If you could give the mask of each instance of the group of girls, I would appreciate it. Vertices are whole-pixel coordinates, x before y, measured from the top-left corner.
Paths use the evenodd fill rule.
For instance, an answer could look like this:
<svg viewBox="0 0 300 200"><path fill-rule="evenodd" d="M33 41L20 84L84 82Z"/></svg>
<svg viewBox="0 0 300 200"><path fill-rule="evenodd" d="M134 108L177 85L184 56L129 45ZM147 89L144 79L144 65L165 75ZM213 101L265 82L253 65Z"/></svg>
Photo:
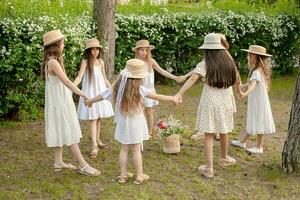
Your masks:
<svg viewBox="0 0 300 200"><path fill-rule="evenodd" d="M233 114L236 110L232 86L236 85L238 96L241 100L248 95L248 101L246 133L238 140L232 141L232 145L245 148L248 137L253 134L258 134L257 146L246 150L252 153L263 153L263 134L274 133L275 129L267 92L269 87L270 77L270 67L268 62L270 55L266 53L266 48L256 45L251 45L248 50L249 76L248 82L243 85L234 61L227 50L229 46L224 35L211 33L204 37L204 44L199 48L204 50L204 58L193 71L183 76L176 76L161 68L151 56L151 50L155 48L146 40L140 40L136 42L136 46L132 49L135 53L135 58L127 61L126 65L112 85L106 78L105 67L102 57L103 49L97 39L89 39L85 42L84 59L81 64L80 70L74 82L70 81L65 72L62 55L65 37L60 30L53 30L43 35L44 56L43 65L45 72L46 85L45 96L45 135L47 146L54 148L54 170L71 169L90 176L97 176L102 173L88 164L81 154L78 144L82 136L78 119L90 121L91 157L96 158L100 148L108 148L107 144L103 143L100 137L100 119L113 116L116 127L114 138L122 145L119 156L120 170L119 182L124 184L133 174L127 171L128 154L129 149L133 149L133 159L136 171L134 183L139 185L150 177L143 173L141 152L143 141L155 136L153 129L153 107L158 105L158 101L169 101L178 106L182 101L183 95L200 77L204 85L197 114L196 127L199 132L205 135L204 144L207 164L199 167L199 171L203 176L210 178L214 177L213 160L213 139L216 134L220 136L221 150L219 165L224 167L235 164L236 160L227 154L228 134L234 129ZM190 77L175 96L157 94L154 87L154 70L167 77L181 83ZM70 146L71 152L78 163L79 167L63 162L62 153L63 145ZM72 92L80 96L77 112L72 97ZM82 90L76 87L82 81Z"/></svg>

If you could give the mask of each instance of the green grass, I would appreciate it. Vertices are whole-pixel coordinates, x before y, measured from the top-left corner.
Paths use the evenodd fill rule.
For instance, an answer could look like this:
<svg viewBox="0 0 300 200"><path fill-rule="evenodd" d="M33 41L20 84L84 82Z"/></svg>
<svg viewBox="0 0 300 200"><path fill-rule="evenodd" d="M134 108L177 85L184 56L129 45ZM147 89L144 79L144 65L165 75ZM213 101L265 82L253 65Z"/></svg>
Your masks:
<svg viewBox="0 0 300 200"><path fill-rule="evenodd" d="M290 109L295 83L295 76L290 77L278 77L273 79L270 94L270 99L276 127L278 133L265 137L265 153L260 156L251 156L238 148L229 147L229 154L237 159L238 165L226 168L222 168L217 164L220 153L219 143L215 141L214 154L214 159L217 175L212 181L200 177L197 171L197 167L205 162L203 150L203 141L192 141L188 138L194 133L196 113L202 88L201 84L194 86L184 95L183 104L175 108L170 103L161 102L155 113L155 119L171 114L176 118L181 120L188 128L181 139L182 149L178 155L167 155L162 153L160 140L153 140L144 142L143 162L144 172L152 176L149 181L139 186L134 185L132 180L123 185L117 183L116 178L119 173L118 155L120 146L113 138L114 126L112 119L102 119L102 139L111 147L107 150L101 150L96 160L88 157L90 151L89 132L89 123L81 122L83 137L80 143L81 151L89 163L102 171L102 175L96 178L84 176L75 172L67 171L56 173L52 170L53 158L51 149L46 147L44 140L44 124L43 119L28 123L1 121L0 126L0 199L145 199L223 199L227 200L238 199L261 200L270 199L275 200L279 199L296 200L300 195L300 178L299 174L287 175L281 172L278 167L281 159L281 153L286 135ZM235 128L229 139L237 138L240 132L244 130L246 117L246 103L236 100L238 111L235 115ZM164 94L175 94L179 87L174 85L157 85L157 91ZM75 163L66 146L63 153L65 161ZM249 147L256 144L255 136L248 142ZM132 155L130 158L129 171L135 171L132 164Z"/></svg>
<svg viewBox="0 0 300 200"><path fill-rule="evenodd" d="M116 11L118 13L127 15L130 14L152 14L156 13L160 14L173 13L177 13L181 12L194 14L201 13L212 12L222 10L227 11L229 10L237 12L264 12L271 15L275 15L279 13L286 13L294 15L299 15L299 3L295 0L278 0L273 4L269 4L264 1L260 1L232 0L221 0L217 1L213 1L212 5L209 8L206 1L200 1L203 3L170 3L167 5L159 5L161 6L151 5L148 1L143 5L140 3L133 2L126 5L117 4ZM0 17L34 17L46 15L58 18L61 15L67 14L72 17L80 15L84 12L93 13L93 0L25 0L0 0L1 5L0 10Z"/></svg>

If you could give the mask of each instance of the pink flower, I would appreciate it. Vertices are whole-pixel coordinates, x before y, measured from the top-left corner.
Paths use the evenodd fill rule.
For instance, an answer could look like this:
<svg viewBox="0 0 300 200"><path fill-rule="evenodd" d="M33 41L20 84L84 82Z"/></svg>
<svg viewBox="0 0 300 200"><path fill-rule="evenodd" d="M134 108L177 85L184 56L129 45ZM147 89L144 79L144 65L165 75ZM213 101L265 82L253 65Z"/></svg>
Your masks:
<svg viewBox="0 0 300 200"><path fill-rule="evenodd" d="M165 121L161 120L157 123L157 125L159 128L160 129L167 129L168 127L168 125Z"/></svg>

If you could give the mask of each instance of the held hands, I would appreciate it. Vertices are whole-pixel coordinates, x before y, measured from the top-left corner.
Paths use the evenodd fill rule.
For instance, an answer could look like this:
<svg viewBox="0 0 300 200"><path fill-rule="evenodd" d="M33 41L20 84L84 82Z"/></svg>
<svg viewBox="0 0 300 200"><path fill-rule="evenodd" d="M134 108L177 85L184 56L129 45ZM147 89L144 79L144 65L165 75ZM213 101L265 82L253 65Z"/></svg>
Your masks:
<svg viewBox="0 0 300 200"><path fill-rule="evenodd" d="M247 94L241 91L240 91L238 95L239 100L241 100L245 98L246 96L247 98Z"/></svg>
<svg viewBox="0 0 300 200"><path fill-rule="evenodd" d="M185 81L186 80L186 76L177 76L175 80L176 80L177 83L181 83Z"/></svg>
<svg viewBox="0 0 300 200"><path fill-rule="evenodd" d="M84 102L85 106L90 107L88 108L92 107L93 102L89 99L85 99Z"/></svg>
<svg viewBox="0 0 300 200"><path fill-rule="evenodd" d="M182 96L177 94L174 96L173 95L172 101L176 106L182 103Z"/></svg>

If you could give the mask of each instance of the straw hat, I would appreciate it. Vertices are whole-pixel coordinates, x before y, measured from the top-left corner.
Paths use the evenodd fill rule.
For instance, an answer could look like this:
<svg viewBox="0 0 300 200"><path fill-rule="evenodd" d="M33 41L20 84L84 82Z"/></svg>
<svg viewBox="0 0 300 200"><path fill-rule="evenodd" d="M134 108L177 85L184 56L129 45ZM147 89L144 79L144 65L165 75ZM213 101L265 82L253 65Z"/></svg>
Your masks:
<svg viewBox="0 0 300 200"><path fill-rule="evenodd" d="M141 48L150 48L151 50L155 48L154 47L153 45L150 45L148 40L140 40L136 42L136 47L132 48L133 51L136 51L136 49Z"/></svg>
<svg viewBox="0 0 300 200"><path fill-rule="evenodd" d="M85 42L85 50L89 49L90 48L96 47L97 48L101 48L103 51L103 47L99 44L99 40L95 38L91 38L93 39L87 39Z"/></svg>
<svg viewBox="0 0 300 200"><path fill-rule="evenodd" d="M258 45L250 45L248 50L246 49L242 49L242 51L244 51L255 54L260 55L266 56L268 57L272 57L272 55L266 53L266 48L263 47Z"/></svg>
<svg viewBox="0 0 300 200"><path fill-rule="evenodd" d="M130 74L129 73L128 78L144 78L149 75L148 74L145 64L145 62L141 60L137 59L131 59L126 62L126 68Z"/></svg>
<svg viewBox="0 0 300 200"><path fill-rule="evenodd" d="M220 36L221 40L221 45L223 42L224 47L227 49L229 49L229 45L225 36L225 35L221 33L216 33Z"/></svg>
<svg viewBox="0 0 300 200"><path fill-rule="evenodd" d="M65 38L65 37L61 32L60 30L53 30L51 31L50 31L44 34L43 37L43 43L44 41L43 47L47 46L56 42Z"/></svg>
<svg viewBox="0 0 300 200"><path fill-rule="evenodd" d="M204 43L203 45L198 48L200 49L225 49L225 47L223 47L221 43L221 39L219 35L214 33L211 33L207 34L204 38Z"/></svg>

